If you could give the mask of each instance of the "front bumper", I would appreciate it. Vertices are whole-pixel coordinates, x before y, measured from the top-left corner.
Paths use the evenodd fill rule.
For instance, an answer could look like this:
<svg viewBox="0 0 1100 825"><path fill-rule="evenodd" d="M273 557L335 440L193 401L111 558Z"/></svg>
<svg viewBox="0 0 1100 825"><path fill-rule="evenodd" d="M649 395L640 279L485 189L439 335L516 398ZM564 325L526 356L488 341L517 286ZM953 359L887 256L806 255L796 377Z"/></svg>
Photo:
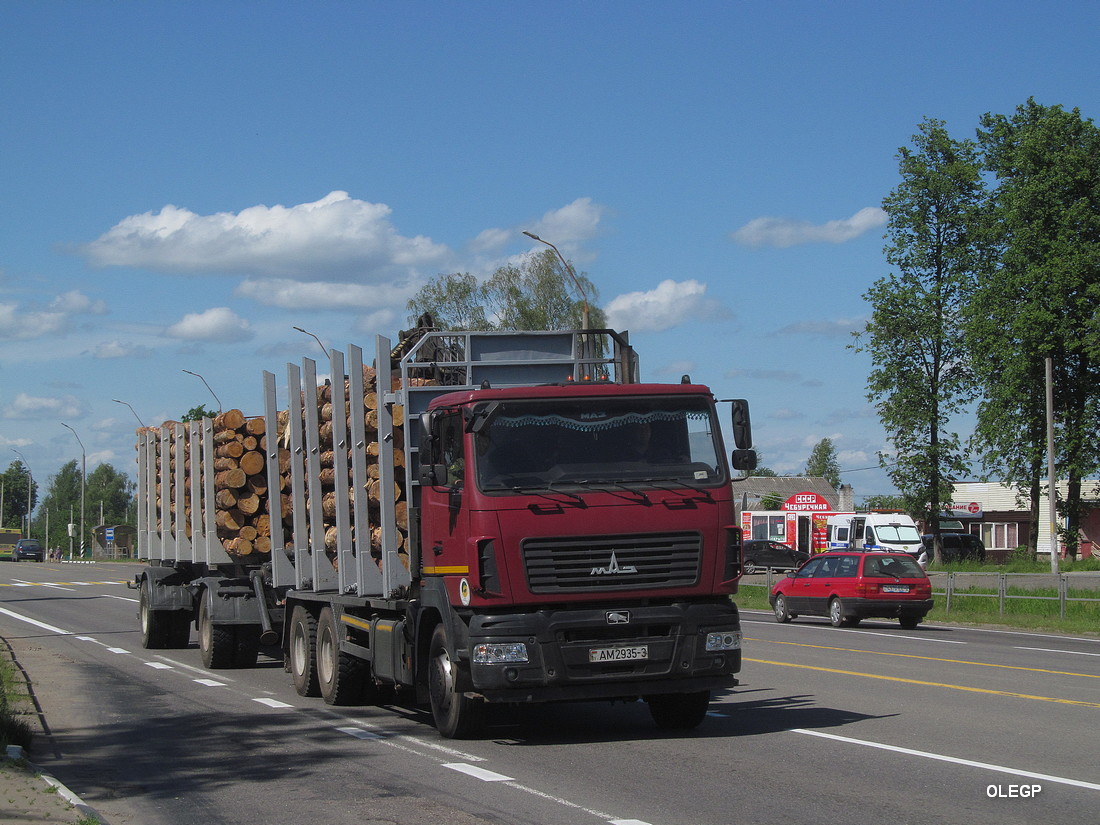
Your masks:
<svg viewBox="0 0 1100 825"><path fill-rule="evenodd" d="M537 702L629 697L646 695L728 689L736 685L741 662L739 615L731 601L590 609L563 609L471 617L467 651L471 684L468 689L494 702ZM509 644L522 643L527 653L527 662L483 664L474 662L471 653L479 644ZM592 661L593 650L645 647L647 658L621 661ZM706 638L711 633L736 634L738 642L734 649L706 651Z"/></svg>

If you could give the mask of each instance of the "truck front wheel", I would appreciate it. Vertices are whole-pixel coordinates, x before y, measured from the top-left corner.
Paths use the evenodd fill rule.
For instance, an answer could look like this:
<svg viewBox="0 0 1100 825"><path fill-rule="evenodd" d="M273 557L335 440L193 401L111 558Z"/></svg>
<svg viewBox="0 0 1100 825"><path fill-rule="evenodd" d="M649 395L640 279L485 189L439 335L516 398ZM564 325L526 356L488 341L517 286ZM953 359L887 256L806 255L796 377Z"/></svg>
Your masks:
<svg viewBox="0 0 1100 825"><path fill-rule="evenodd" d="M452 660L446 646L446 635L442 625L437 625L432 636L429 649L428 681L432 714L437 729L442 736L449 738L469 738L481 730L485 721L485 707L483 699L466 697L457 687L457 663Z"/></svg>
<svg viewBox="0 0 1100 825"><path fill-rule="evenodd" d="M652 716L659 729L692 729L700 725L706 715L710 700L709 690L694 693L653 695L646 698Z"/></svg>

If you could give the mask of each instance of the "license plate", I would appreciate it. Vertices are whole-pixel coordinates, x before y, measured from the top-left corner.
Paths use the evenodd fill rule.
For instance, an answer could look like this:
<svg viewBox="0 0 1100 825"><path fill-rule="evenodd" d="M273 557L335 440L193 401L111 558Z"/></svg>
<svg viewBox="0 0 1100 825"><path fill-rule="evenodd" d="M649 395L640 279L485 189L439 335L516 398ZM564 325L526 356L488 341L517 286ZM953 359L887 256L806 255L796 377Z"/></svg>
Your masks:
<svg viewBox="0 0 1100 825"><path fill-rule="evenodd" d="M881 590L887 593L906 593L910 592L910 585L882 585Z"/></svg>
<svg viewBox="0 0 1100 825"><path fill-rule="evenodd" d="M590 663L644 660L648 659L648 646L630 646L590 649L589 654Z"/></svg>

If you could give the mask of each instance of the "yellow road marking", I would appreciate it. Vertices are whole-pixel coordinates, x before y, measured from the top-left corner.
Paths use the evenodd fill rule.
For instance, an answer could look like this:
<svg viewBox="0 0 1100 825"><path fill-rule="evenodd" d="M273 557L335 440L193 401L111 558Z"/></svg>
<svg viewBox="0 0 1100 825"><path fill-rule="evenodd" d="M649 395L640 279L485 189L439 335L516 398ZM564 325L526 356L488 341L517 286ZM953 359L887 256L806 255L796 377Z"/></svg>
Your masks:
<svg viewBox="0 0 1100 825"><path fill-rule="evenodd" d="M1100 674L1079 673L1027 667L936 657L923 656L912 654L844 648L840 647L781 641L771 641L746 637L744 641L757 641L773 644L779 644L833 651L870 654L948 663L953 663L983 667L998 668L1059 675L1075 676L1100 679Z"/></svg>
<svg viewBox="0 0 1100 825"><path fill-rule="evenodd" d="M1075 705L1094 708L1100 708L1100 703L1089 702L1077 700L1041 696L1005 691L926 681L830 668L783 662L747 658L743 661L778 666L812 670L816 671L875 679L924 686L938 687L969 692Z"/></svg>

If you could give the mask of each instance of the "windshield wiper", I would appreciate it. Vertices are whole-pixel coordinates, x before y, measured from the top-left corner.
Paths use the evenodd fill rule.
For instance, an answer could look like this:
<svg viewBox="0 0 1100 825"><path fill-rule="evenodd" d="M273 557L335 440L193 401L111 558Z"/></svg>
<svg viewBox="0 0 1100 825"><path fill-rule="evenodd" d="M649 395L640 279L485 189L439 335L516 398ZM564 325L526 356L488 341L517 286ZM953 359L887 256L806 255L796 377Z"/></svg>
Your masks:
<svg viewBox="0 0 1100 825"><path fill-rule="evenodd" d="M678 488L665 485L677 484L702 495L709 501L713 501L713 498L708 490L701 488L678 479L658 478L647 478L640 481L651 484L656 487L671 492L678 492Z"/></svg>
<svg viewBox="0 0 1100 825"><path fill-rule="evenodd" d="M567 491L555 489L552 482L548 482L545 488L537 487L522 487L516 486L507 488L511 492L520 495L534 495L546 498L552 501L558 501L549 494L554 494L568 497L578 502L582 505L587 506L587 504L581 495Z"/></svg>

